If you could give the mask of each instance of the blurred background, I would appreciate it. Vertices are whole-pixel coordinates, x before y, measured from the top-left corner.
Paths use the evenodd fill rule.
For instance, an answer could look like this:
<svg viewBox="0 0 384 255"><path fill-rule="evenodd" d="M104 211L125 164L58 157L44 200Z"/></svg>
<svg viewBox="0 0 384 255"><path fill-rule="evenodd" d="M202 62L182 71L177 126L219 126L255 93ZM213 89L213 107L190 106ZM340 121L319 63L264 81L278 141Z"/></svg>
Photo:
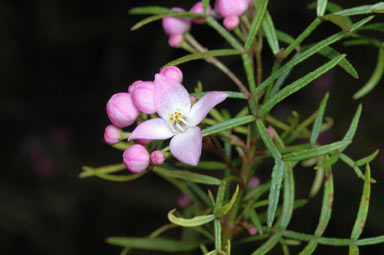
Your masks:
<svg viewBox="0 0 384 255"><path fill-rule="evenodd" d="M123 91L135 80L151 80L162 65L185 54L183 50L170 48L159 21L131 33L130 28L143 17L128 15L127 10L135 6L159 5L169 7L179 6L188 9L197 1L163 0L97 0L93 1L55 0L5 0L0 2L0 74L1 79L0 108L3 147L0 184L0 254L119 254L120 249L104 243L107 236L145 236L167 222L166 213L177 206L178 191L153 174L128 183L113 183L94 178L77 179L83 165L98 166L121 162L121 153L102 142L104 129L109 123L104 107L112 94ZM358 159L384 147L384 92L383 79L371 94L356 102L351 97L369 78L376 64L377 50L373 46L355 47L343 47L341 42L334 47L346 54L359 73L360 80L353 79L340 68L336 68L274 109L273 113L283 120L287 120L293 110L299 112L302 120L314 112L326 90L331 93L326 115L334 119L334 127L322 137L326 143L343 138L359 102L364 106L359 128L354 141L346 151L352 158ZM359 203L363 183L350 168L339 162L334 168L335 188L334 214L325 236L336 237L348 237L353 225ZM307 1L271 1L269 10L277 28L296 37L313 19L316 11L307 9ZM382 151L372 165L372 176L378 181L372 188L371 206L363 238L384 234L384 222L382 218L384 211L384 155ZM191 92L199 79L206 90L219 89L236 90L235 86L215 68L202 61L181 64L187 89ZM317 223L322 196L321 191L307 206L295 212L289 229L312 233ZM198 40L210 48L225 48L229 46L207 27L195 25L192 32ZM309 168L298 168L295 174L298 198L306 198L315 172ZM297 79L326 61L322 56L316 56L306 63L297 67L287 82ZM336 32L340 29L332 24L322 24L305 43L310 43ZM222 60L244 79L240 58L229 57ZM361 254L384 254L384 244L361 248ZM266 44L264 76L269 75L273 57ZM321 247L318 254L348 253L346 248ZM335 2L346 8L376 2L339 0ZM261 168L259 174L262 182L269 178L270 168ZM241 107L227 102L224 106L235 112ZM382 32L369 34L384 40ZM377 15L375 22L384 21L383 16ZM248 254L256 245L249 250L237 250ZM354 22L361 17L353 17Z"/></svg>

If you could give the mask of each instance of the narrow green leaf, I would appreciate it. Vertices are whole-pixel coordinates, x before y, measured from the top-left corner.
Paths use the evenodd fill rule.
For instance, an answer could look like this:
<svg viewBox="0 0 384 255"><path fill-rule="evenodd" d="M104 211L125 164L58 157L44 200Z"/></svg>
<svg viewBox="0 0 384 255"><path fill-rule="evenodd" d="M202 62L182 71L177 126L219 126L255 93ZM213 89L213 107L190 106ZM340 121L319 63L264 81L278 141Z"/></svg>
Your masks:
<svg viewBox="0 0 384 255"><path fill-rule="evenodd" d="M374 89L381 79L384 73L384 50L383 48L379 48L378 57L375 69L370 78L365 85L354 94L353 97L354 99L358 99L364 96L372 90Z"/></svg>
<svg viewBox="0 0 384 255"><path fill-rule="evenodd" d="M345 16L362 15L364 14L379 13L384 11L384 2L380 2L373 5L365 5L348 9L343 10L335 13L334 14Z"/></svg>
<svg viewBox="0 0 384 255"><path fill-rule="evenodd" d="M126 169L125 165L123 163L120 163L116 164L105 166L94 168L91 169L93 170L104 174L108 174L112 173ZM79 174L79 178L82 178L89 177L93 176L92 172L88 171L83 171Z"/></svg>
<svg viewBox="0 0 384 255"><path fill-rule="evenodd" d="M361 114L362 110L362 106L360 103L353 118L348 130L342 140L344 141L349 140L353 140L353 138L356 132ZM347 148L348 144L347 144L341 148L340 151L341 152Z"/></svg>
<svg viewBox="0 0 384 255"><path fill-rule="evenodd" d="M315 236L320 237L324 232L330 220L332 213L333 204L334 198L334 186L332 170L331 168L327 168L326 170L325 168L324 186L324 190L322 203L320 216L318 225L317 226L315 232Z"/></svg>
<svg viewBox="0 0 384 255"><path fill-rule="evenodd" d="M359 238L362 232L365 225L366 219L368 214L370 198L371 183L370 178L371 180L371 171L369 165L370 164L367 164L366 169L364 185L359 208L358 212L352 231L351 235L351 239L356 240Z"/></svg>
<svg viewBox="0 0 384 255"><path fill-rule="evenodd" d="M267 131L265 126L262 120L261 119L257 119L256 122L257 128L262 139L265 145L268 150L276 160L281 160L281 154Z"/></svg>
<svg viewBox="0 0 384 255"><path fill-rule="evenodd" d="M340 156L340 153L336 152L332 154L329 158L325 160L320 164L319 164L314 168L317 169L326 168L330 167L338 161Z"/></svg>
<svg viewBox="0 0 384 255"><path fill-rule="evenodd" d="M146 6L144 7L135 7L128 11L129 14L140 15L146 15L150 14L154 15L159 14L169 14L174 12L171 9L158 6Z"/></svg>
<svg viewBox="0 0 384 255"><path fill-rule="evenodd" d="M294 42L295 40L292 36L282 31L276 29L276 35L279 41L283 42L287 44L290 44Z"/></svg>
<svg viewBox="0 0 384 255"><path fill-rule="evenodd" d="M191 182L187 182L187 187L193 191L197 196L207 207L211 207L212 205L211 201L208 195L196 184ZM184 191L183 193L185 193Z"/></svg>
<svg viewBox="0 0 384 255"><path fill-rule="evenodd" d="M334 246L348 246L352 243L350 239L340 238L333 238L321 237L319 238L312 235L301 233L296 232L294 231L286 230L282 232L284 236L290 238L305 241L310 241L315 239L319 241L317 242L320 244Z"/></svg>
<svg viewBox="0 0 384 255"><path fill-rule="evenodd" d="M186 12L181 12L171 11L171 12L163 14L156 15L148 17L136 23L131 29L131 31L137 30L143 26L155 21L162 19L165 17L172 16L172 17L189 18L205 18L205 15L196 13Z"/></svg>
<svg viewBox="0 0 384 255"><path fill-rule="evenodd" d="M384 235L379 236L375 237L361 239L356 241L356 245L361 246L372 245L382 243L384 243Z"/></svg>
<svg viewBox="0 0 384 255"><path fill-rule="evenodd" d="M213 214L210 215L196 216L190 219L187 219L175 216L174 213L176 210L177 209L172 209L168 214L168 218L171 223L181 226L186 227L195 227L203 225L212 221L216 218L215 217Z"/></svg>
<svg viewBox="0 0 384 255"><path fill-rule="evenodd" d="M209 252L204 254L205 255L217 255L218 251L217 253L217 250L213 250Z"/></svg>
<svg viewBox="0 0 384 255"><path fill-rule="evenodd" d="M284 184L283 186L284 190L283 203L281 219L280 227L284 229L287 228L292 216L294 206L295 192L295 187L293 171L291 164L292 163L286 163L285 166L285 171Z"/></svg>
<svg viewBox="0 0 384 255"><path fill-rule="evenodd" d="M219 206L216 211L215 214L217 217L221 217L227 214L232 207L234 203L236 200L239 190L239 185L237 185L234 194L233 194L231 199L228 203L223 206Z"/></svg>
<svg viewBox="0 0 384 255"><path fill-rule="evenodd" d="M217 178L206 175L194 173L188 171L174 170L170 170L162 168L155 166L153 170L156 173L166 176L180 179L196 183L206 184L209 185L220 185L221 181Z"/></svg>
<svg viewBox="0 0 384 255"><path fill-rule="evenodd" d="M271 91L270 96L271 97L273 96L279 91L283 84L290 74L293 68L288 70L285 73L280 76L274 85Z"/></svg>
<svg viewBox="0 0 384 255"><path fill-rule="evenodd" d="M220 219L219 218L214 220L214 225L215 241L215 249L217 250L221 250L222 242L222 231Z"/></svg>
<svg viewBox="0 0 384 255"><path fill-rule="evenodd" d="M349 249L349 255L359 255L359 249L357 245L355 244L350 244Z"/></svg>
<svg viewBox="0 0 384 255"><path fill-rule="evenodd" d="M203 136L208 136L225 130L240 126L254 121L255 119L255 117L251 115L247 115L247 116L236 118L219 123L215 125L209 127L201 131Z"/></svg>
<svg viewBox="0 0 384 255"><path fill-rule="evenodd" d="M275 160L275 164L273 169L272 172L271 180L271 184L268 201L269 201L267 212L267 223L268 227L271 227L275 216L279 200L280 192L281 185L283 180L285 165L284 161L280 160Z"/></svg>
<svg viewBox="0 0 384 255"><path fill-rule="evenodd" d="M255 209L251 209L249 212L250 218L252 223L257 229L260 234L264 234L262 233L264 232L259 218L257 214Z"/></svg>
<svg viewBox="0 0 384 255"><path fill-rule="evenodd" d="M212 170L224 170L228 168L228 167L225 163L217 161L200 161L197 166L194 166L186 164L180 162L180 164L178 161L177 165L183 168L199 169Z"/></svg>
<svg viewBox="0 0 384 255"><path fill-rule="evenodd" d="M210 0L202 0L204 13L205 13L207 16L209 7L210 3Z"/></svg>
<svg viewBox="0 0 384 255"><path fill-rule="evenodd" d="M377 150L375 151L371 154L370 155L359 160L357 160L355 164L358 166L360 166L365 165L369 163L378 155L379 151L380 150Z"/></svg>
<svg viewBox="0 0 384 255"><path fill-rule="evenodd" d="M234 37L222 26L213 18L213 17L209 16L205 19L207 25L208 25L218 32L224 39L226 39L229 44L234 48L241 51L243 50L242 46L235 37Z"/></svg>
<svg viewBox="0 0 384 255"><path fill-rule="evenodd" d="M316 196L320 189L321 189L324 175L324 168L320 168L316 170L315 177L314 179L308 196L310 198L314 198L312 197Z"/></svg>
<svg viewBox="0 0 384 255"><path fill-rule="evenodd" d="M272 97L263 105L262 105L258 111L258 116L262 116L269 112L275 105L290 95L296 92L304 87L314 80L321 76L323 74L327 72L340 62L341 60L345 58L345 54L335 58L318 68L314 71L309 73L303 77L288 85L278 92Z"/></svg>
<svg viewBox="0 0 384 255"><path fill-rule="evenodd" d="M174 60L168 63L161 68L164 68L171 65L178 65L191 61L209 58L209 57L224 56L237 55L241 55L242 53L241 51L234 49L220 49L216 50L210 50L203 52L189 54Z"/></svg>
<svg viewBox="0 0 384 255"><path fill-rule="evenodd" d="M140 177L146 173L148 172L146 171L144 172L139 174L123 175L112 175L104 173L100 171L98 171L93 168L86 166L84 166L83 169L84 170L91 176L95 176L109 181L121 182L130 181L134 180Z"/></svg>
<svg viewBox="0 0 384 255"><path fill-rule="evenodd" d="M268 43L274 55L275 55L280 52L279 42L278 41L275 28L273 22L273 21L268 11L266 11L262 24L262 27Z"/></svg>
<svg viewBox="0 0 384 255"><path fill-rule="evenodd" d="M247 38L245 43L244 50L246 53L249 50L253 43L258 31L261 24L268 5L268 0L259 0L261 1L254 2L255 6L256 12L253 19L250 30L249 30Z"/></svg>
<svg viewBox="0 0 384 255"><path fill-rule="evenodd" d="M310 139L310 143L313 144L316 142L320 134L320 131L323 120L325 110L329 96L329 93L326 93L322 100L313 126L311 135Z"/></svg>
<svg viewBox="0 0 384 255"><path fill-rule="evenodd" d="M227 91L220 91L228 94L228 98L237 99L247 99L247 96L243 93L239 92ZM210 92L200 92L198 93L192 93L189 95L196 97L198 99L202 97L208 93Z"/></svg>
<svg viewBox="0 0 384 255"><path fill-rule="evenodd" d="M327 6L327 2L329 1L326 0L317 0L317 7L316 12L317 10L317 16L323 16L325 12Z"/></svg>
<svg viewBox="0 0 384 255"><path fill-rule="evenodd" d="M333 23L338 26L345 31L348 32L350 31L351 24L350 24L348 19L345 17L341 15L333 14L329 14L324 16L318 17L322 20L325 21L329 21Z"/></svg>
<svg viewBox="0 0 384 255"><path fill-rule="evenodd" d="M276 232L278 233L273 234L265 243L252 253L252 255L263 255L269 252L278 242L281 238L282 235L281 232Z"/></svg>
<svg viewBox="0 0 384 255"><path fill-rule="evenodd" d="M150 239L154 239L166 231L171 229L179 227L180 226L178 226L174 224L167 224L165 225L164 225L160 227L151 233L149 236Z"/></svg>
<svg viewBox="0 0 384 255"><path fill-rule="evenodd" d="M360 169L350 157L343 153L340 154L340 159L345 163L352 168L358 177L363 179L365 177Z"/></svg>
<svg viewBox="0 0 384 255"><path fill-rule="evenodd" d="M214 211L216 211L222 204L224 200L224 197L226 189L227 185L226 187L226 183L224 180L220 185L217 192L216 198Z"/></svg>
<svg viewBox="0 0 384 255"><path fill-rule="evenodd" d="M289 69L293 68L293 67L302 62L311 56L315 54L324 48L344 38L345 37L350 35L350 33L343 31L335 34L317 43L311 47L300 54L296 56L289 61L278 70L271 75L257 87L255 93L257 95L263 92L264 89L275 81L279 77ZM356 23L351 26L351 32L352 32L361 27L371 20L372 20L373 16L365 18ZM292 50L296 48L295 45Z"/></svg>
<svg viewBox="0 0 384 255"><path fill-rule="evenodd" d="M318 244L315 240L311 240L299 254L300 255L310 255L314 252L318 245Z"/></svg>
<svg viewBox="0 0 384 255"><path fill-rule="evenodd" d="M299 161L311 158L330 153L331 152L338 150L344 146L349 144L352 142L350 141L341 141L333 143L327 145L323 145L318 147L308 149L301 151L293 152L283 155L283 159L287 161Z"/></svg>
<svg viewBox="0 0 384 255"><path fill-rule="evenodd" d="M251 190L252 191L248 191L244 197L244 201L255 200L255 201L259 199L263 194L270 189L271 183L269 182L262 184L256 188Z"/></svg>
<svg viewBox="0 0 384 255"><path fill-rule="evenodd" d="M384 32L384 23L372 23L367 25L366 25L358 29L358 31L367 30L372 30L377 31Z"/></svg>
<svg viewBox="0 0 384 255"><path fill-rule="evenodd" d="M339 63L340 68L341 67L348 73L353 77L357 79L359 78L359 76L356 70L346 57ZM318 52L320 54L330 59L342 55L342 54L338 52L334 49L330 47L325 47L325 48Z"/></svg>
<svg viewBox="0 0 384 255"><path fill-rule="evenodd" d="M161 238L152 239L146 238L140 238L118 237L110 237L106 239L106 243L113 245L132 248L136 249L149 250L169 252L175 252L190 251L198 248L200 244L198 242L188 241L178 241L169 239Z"/></svg>

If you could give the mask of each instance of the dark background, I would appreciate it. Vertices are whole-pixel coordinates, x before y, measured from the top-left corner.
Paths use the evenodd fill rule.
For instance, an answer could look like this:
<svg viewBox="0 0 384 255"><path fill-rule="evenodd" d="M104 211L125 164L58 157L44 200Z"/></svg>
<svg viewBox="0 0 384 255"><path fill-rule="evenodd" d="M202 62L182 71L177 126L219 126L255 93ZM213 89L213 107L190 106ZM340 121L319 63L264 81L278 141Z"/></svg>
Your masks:
<svg viewBox="0 0 384 255"><path fill-rule="evenodd" d="M177 191L152 173L130 183L113 183L98 179L77 179L83 165L98 166L121 162L121 153L103 143L104 127L109 124L105 111L106 102L113 93L124 91L135 80L150 80L163 64L184 54L183 50L170 48L158 21L132 33L129 28L143 17L127 15L127 10L135 6L153 5L191 7L196 1L102 0L91 1L49 0L6 0L0 2L0 74L1 79L0 110L2 133L2 151L0 186L0 254L119 254L120 249L103 243L107 236L145 236L158 227L167 223L166 213L176 206ZM335 124L324 141L331 142L342 138L359 102L365 105L354 143L346 151L352 158L358 159L384 146L384 121L383 82L371 93L360 101L352 101L352 96L369 77L375 66L377 50L371 46L357 47L344 47L339 43L335 46L339 51L347 53L349 59L359 72L360 80L354 80L339 67L290 98L286 103L277 106L273 113L285 120L293 109L300 112L303 119L315 111L326 90L332 92L326 114L334 118ZM325 236L348 238L356 215L363 183L350 169L340 162L334 167L335 185L334 215ZM271 1L269 9L277 28L296 36L314 19L315 11L306 9L307 1ZM384 234L383 211L384 156L382 152L372 164L372 173L377 182L372 188L371 207L363 238ZM201 61L181 65L186 86L190 92L199 79L206 89L235 89L235 85L213 67ZM320 209L321 192L305 207L295 212L289 229L311 233L315 230ZM207 27L194 26L192 33L208 47L224 48L229 46ZM298 168L295 173L298 198L306 198L315 172L308 168ZM289 80L297 79L326 61L317 56L296 68ZM313 42L340 30L332 24L322 24L306 42ZM230 57L222 60L244 79L239 58ZM384 244L361 248L361 254L383 254ZM347 253L347 248L320 247L321 254ZM266 43L264 75L269 75L272 58ZM346 8L376 1L344 1L336 1ZM260 178L265 181L270 172L269 167L259 169ZM227 102L223 105L235 113L240 105ZM383 41L383 33L370 33ZM384 21L378 14L375 21Z"/></svg>

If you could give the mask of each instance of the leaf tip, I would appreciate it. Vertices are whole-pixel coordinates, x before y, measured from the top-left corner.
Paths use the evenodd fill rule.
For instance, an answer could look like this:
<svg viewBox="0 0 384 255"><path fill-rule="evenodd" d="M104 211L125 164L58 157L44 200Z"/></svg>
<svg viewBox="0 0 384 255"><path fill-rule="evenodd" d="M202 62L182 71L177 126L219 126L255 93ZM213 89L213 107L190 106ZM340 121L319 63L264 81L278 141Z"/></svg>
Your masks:
<svg viewBox="0 0 384 255"><path fill-rule="evenodd" d="M106 238L105 239L104 241L107 243L110 243L110 237Z"/></svg>

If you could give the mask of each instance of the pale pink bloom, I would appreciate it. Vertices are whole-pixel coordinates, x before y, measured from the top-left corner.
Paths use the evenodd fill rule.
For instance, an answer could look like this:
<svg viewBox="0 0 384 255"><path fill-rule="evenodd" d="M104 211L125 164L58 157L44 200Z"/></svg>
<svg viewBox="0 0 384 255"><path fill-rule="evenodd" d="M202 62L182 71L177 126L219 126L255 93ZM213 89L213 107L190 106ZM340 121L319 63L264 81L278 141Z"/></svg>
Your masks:
<svg viewBox="0 0 384 255"><path fill-rule="evenodd" d="M155 107L157 112L161 118L150 119L137 126L128 139L140 139L163 140L173 137L170 142L170 151L175 158L187 164L193 165L197 165L200 158L202 147L202 136L200 128L197 126L205 117L212 108L226 99L228 95L222 92L209 92L191 107L191 102L190 97L186 89L179 83L160 74L156 74L155 79L155 91L154 95L155 103Z"/></svg>
<svg viewBox="0 0 384 255"><path fill-rule="evenodd" d="M111 122L116 126L120 128L129 126L135 122L139 114L139 112L133 102L131 96L131 94L127 93L117 93L112 96L109 100L107 104L107 114Z"/></svg>
<svg viewBox="0 0 384 255"><path fill-rule="evenodd" d="M190 30L191 24L191 20L186 18L181 18L169 16L170 17L167 17L163 18L162 23L163 28L166 34L170 37L169 41L169 45L172 47L179 47L181 43L183 40L183 34ZM172 8L173 11L184 12L185 10L181 8Z"/></svg>
<svg viewBox="0 0 384 255"><path fill-rule="evenodd" d="M190 10L190 12L201 14L205 14L204 13L203 3L200 1L201 2L197 2ZM196 24L203 24L204 22L204 20L202 19L192 19L192 22ZM213 15L212 10L210 6L208 6L208 15Z"/></svg>
<svg viewBox="0 0 384 255"><path fill-rule="evenodd" d="M129 170L134 173L140 173L144 171L145 171L149 164L149 155L147 151L144 146L137 144L135 144L130 147L124 151L123 156L123 161L128 170Z"/></svg>
<svg viewBox="0 0 384 255"><path fill-rule="evenodd" d="M247 186L249 189L253 189L259 186L260 184L260 179L258 177L254 176L252 176L249 180Z"/></svg>
<svg viewBox="0 0 384 255"><path fill-rule="evenodd" d="M177 202L178 206L183 209L187 207L190 203L192 201L192 197L188 194L183 194L178 197Z"/></svg>
<svg viewBox="0 0 384 255"><path fill-rule="evenodd" d="M153 97L154 89L154 83L151 81L144 81L142 82L136 83L133 88L131 93L132 99L137 109L142 112L148 114L152 114L156 112L154 105L154 95Z"/></svg>
<svg viewBox="0 0 384 255"><path fill-rule="evenodd" d="M160 70L160 74L164 75L166 77L174 80L178 82L178 83L182 83L183 79L183 74L181 70L176 66L168 66L168 67L161 69Z"/></svg>
<svg viewBox="0 0 384 255"><path fill-rule="evenodd" d="M224 25L227 29L231 30L235 28L239 25L239 16L241 16L248 8L249 4L249 0L217 0L216 5L217 8L220 13L224 18Z"/></svg>
<svg viewBox="0 0 384 255"><path fill-rule="evenodd" d="M121 129L113 125L109 125L105 128L104 135L104 140L107 144L112 145L113 145L119 142L120 141Z"/></svg>
<svg viewBox="0 0 384 255"><path fill-rule="evenodd" d="M152 152L150 156L151 160L151 162L155 165L159 165L163 164L163 163L165 159L165 154L159 150L156 150Z"/></svg>
<svg viewBox="0 0 384 255"><path fill-rule="evenodd" d="M258 233L258 229L255 227L250 227L248 230L249 234L253 236L257 234Z"/></svg>
<svg viewBox="0 0 384 255"><path fill-rule="evenodd" d="M273 140L274 137L274 133L273 129L270 128L266 128L267 131L269 135Z"/></svg>

